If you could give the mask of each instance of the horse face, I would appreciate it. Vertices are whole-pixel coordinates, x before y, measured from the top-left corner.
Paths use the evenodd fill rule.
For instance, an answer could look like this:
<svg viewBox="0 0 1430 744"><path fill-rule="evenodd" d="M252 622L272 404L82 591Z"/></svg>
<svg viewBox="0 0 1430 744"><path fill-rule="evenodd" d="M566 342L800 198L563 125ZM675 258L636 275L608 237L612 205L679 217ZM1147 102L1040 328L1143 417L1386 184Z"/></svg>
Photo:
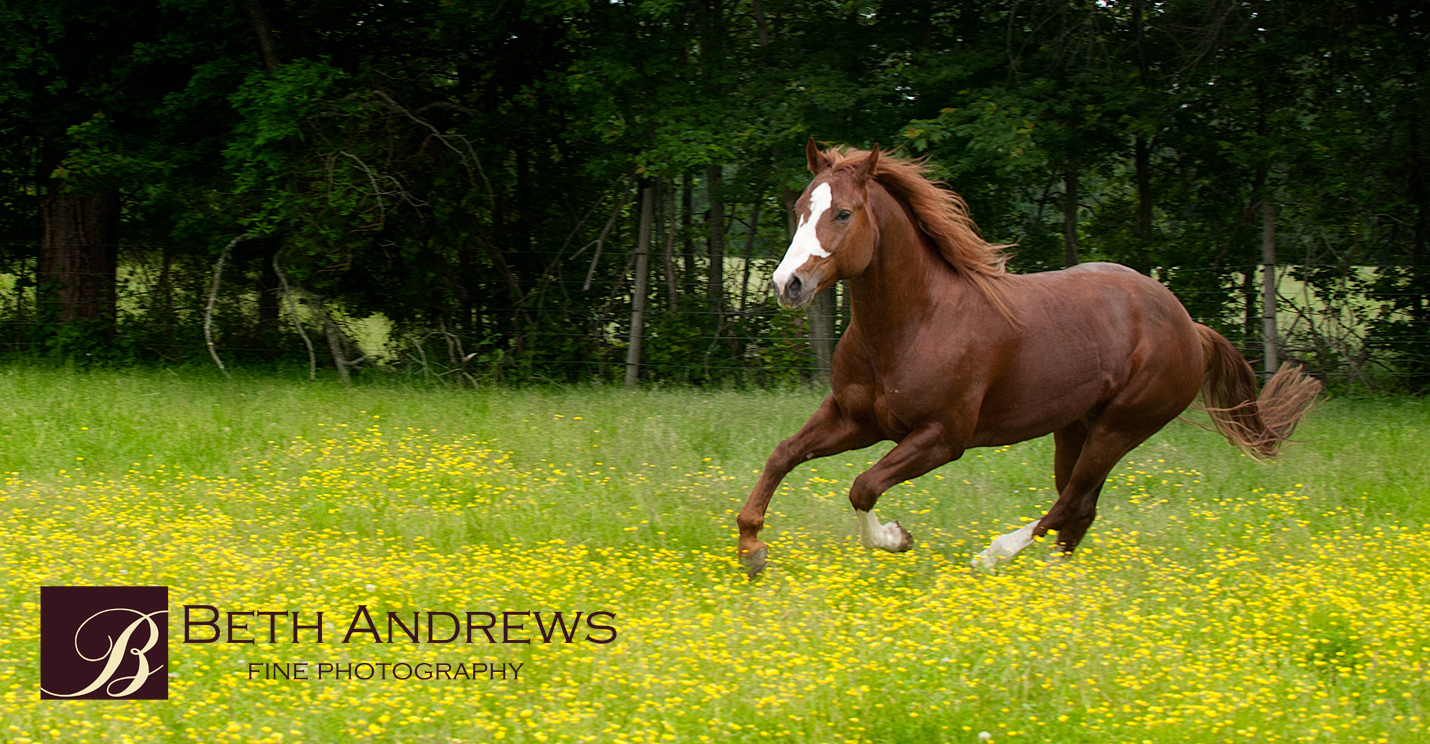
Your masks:
<svg viewBox="0 0 1430 744"><path fill-rule="evenodd" d="M784 307L807 308L817 293L838 281L861 273L870 261L877 232L865 204L865 190L862 183L852 183L848 177L815 177L795 205L799 218L798 227L786 254L773 275L777 299Z"/></svg>

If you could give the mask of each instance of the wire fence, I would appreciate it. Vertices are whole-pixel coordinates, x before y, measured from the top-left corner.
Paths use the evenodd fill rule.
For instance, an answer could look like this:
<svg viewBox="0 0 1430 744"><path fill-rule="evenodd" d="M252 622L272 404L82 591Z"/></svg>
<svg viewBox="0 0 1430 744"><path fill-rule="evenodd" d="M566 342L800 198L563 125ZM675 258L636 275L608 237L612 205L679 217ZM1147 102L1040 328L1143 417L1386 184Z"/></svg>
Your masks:
<svg viewBox="0 0 1430 744"><path fill-rule="evenodd" d="M616 264L593 276L582 266L562 274L560 253L527 257L546 266L540 274L520 282L523 297L492 295L450 316L395 321L348 301L326 301L310 294L282 297L252 272L236 274L214 294L214 354L237 361L304 361L332 370L343 365L444 381L525 383L546 381L619 380L626 374L631 318L630 271L624 255L606 257ZM827 321L776 306L767 278L778 257L756 254L726 259L724 293L718 305L708 304L703 282L709 265L653 266L638 365L641 380L760 386L824 381L832 348L851 319L847 288L841 282L823 308ZM1430 385L1430 299L1401 277L1428 274L1424 266L1280 266L1277 284L1277 358L1302 364L1332 385L1375 391L1426 392ZM11 356L70 355L199 362L207 357L207 341L199 332L212 279L193 261L182 272L141 258L123 260L110 304L114 317L85 332L58 322L61 300L37 286L33 264L0 274L0 352ZM1259 265L1172 267L1153 271L1178 294L1197 320L1219 328L1259 368L1267 344L1261 333ZM328 350L333 327L347 350ZM593 277L584 287L576 274Z"/></svg>

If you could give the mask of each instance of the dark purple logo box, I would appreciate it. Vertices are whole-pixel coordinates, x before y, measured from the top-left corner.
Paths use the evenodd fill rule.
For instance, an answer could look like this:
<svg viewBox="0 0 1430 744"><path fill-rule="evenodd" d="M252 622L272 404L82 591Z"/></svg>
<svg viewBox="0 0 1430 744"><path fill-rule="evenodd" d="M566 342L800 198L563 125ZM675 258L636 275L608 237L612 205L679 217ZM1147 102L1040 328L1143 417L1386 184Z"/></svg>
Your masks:
<svg viewBox="0 0 1430 744"><path fill-rule="evenodd" d="M41 633L41 699L168 699L168 587L82 587L42 586L41 591L40 629Z"/></svg>

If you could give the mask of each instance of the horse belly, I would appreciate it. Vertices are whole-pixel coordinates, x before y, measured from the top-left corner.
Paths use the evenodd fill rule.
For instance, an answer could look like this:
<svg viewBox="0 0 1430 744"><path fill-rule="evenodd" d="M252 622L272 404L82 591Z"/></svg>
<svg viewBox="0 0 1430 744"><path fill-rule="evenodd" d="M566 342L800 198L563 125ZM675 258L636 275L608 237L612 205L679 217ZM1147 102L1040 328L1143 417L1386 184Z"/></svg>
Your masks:
<svg viewBox="0 0 1430 744"><path fill-rule="evenodd" d="M1113 393L1117 382L1112 372L1099 365L1095 357L1063 356L1059 358L1046 357L1023 366L1022 373L1000 380L990 387L981 405L972 446L1001 446L1044 436L1083 418L1095 409Z"/></svg>

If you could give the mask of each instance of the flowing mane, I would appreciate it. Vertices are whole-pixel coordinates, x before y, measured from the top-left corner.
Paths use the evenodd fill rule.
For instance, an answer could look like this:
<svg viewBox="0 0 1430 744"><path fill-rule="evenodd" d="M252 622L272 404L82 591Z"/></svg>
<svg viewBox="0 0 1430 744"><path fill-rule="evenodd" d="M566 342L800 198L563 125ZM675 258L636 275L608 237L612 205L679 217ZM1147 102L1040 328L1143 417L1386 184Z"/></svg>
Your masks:
<svg viewBox="0 0 1430 744"><path fill-rule="evenodd" d="M923 162L881 153L873 177L896 199L908 206L917 227L933 244L942 258L959 273L971 281L1004 317L1016 325L1005 298L1006 280L1009 276L1006 267L1008 245L991 243L980 236L963 198L943 183L930 180ZM835 172L857 167L870 155L869 151L850 148L836 148L824 152Z"/></svg>

